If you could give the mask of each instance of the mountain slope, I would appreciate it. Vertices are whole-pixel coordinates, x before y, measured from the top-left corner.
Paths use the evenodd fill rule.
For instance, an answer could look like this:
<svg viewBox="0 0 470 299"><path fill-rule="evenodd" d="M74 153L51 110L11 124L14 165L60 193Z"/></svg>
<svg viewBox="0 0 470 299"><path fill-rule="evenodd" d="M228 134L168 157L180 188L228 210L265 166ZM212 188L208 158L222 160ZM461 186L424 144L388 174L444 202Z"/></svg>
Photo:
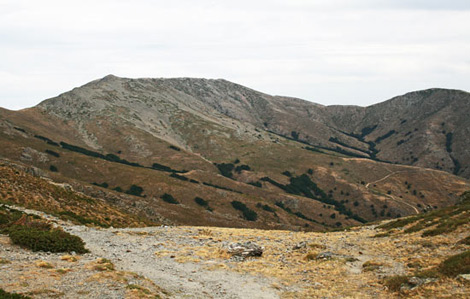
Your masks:
<svg viewBox="0 0 470 299"><path fill-rule="evenodd" d="M114 205L145 215L151 219L157 215L177 224L320 230L419 213L423 211L454 204L460 194L470 187L467 180L442 171L380 162L386 160L397 161L392 155L400 156L404 163L420 165L440 154L459 160L465 173L465 139L440 140L450 132L459 137L465 130L466 119L455 111L465 111L466 93L436 90L425 100L420 92L410 100L399 98L372 107L327 107L292 98L274 97L222 80L190 79L126 79L108 76L41 103L33 108L17 111L0 110L0 155L44 169L53 179L69 183L82 192L103 198ZM395 146L394 141L410 128L418 128L411 140ZM445 134L421 129L436 122L451 127ZM437 102L420 117L411 118L423 101ZM444 95L455 98L450 106L445 105ZM444 159L442 169L451 170L451 166ZM410 150L419 161L409 162ZM428 150L418 156L418 147ZM384 137L391 128L397 132ZM446 151L446 141L453 152ZM429 143L419 142L426 137ZM416 107L408 111L406 105Z"/></svg>

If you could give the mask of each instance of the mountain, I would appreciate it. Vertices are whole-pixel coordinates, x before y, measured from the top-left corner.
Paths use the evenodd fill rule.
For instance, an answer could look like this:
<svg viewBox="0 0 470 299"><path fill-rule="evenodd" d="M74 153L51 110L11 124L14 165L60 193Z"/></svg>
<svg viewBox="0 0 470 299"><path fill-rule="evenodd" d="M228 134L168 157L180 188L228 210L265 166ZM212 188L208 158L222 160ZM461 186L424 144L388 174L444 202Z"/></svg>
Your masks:
<svg viewBox="0 0 470 299"><path fill-rule="evenodd" d="M114 206L148 218L152 221L180 224L299 230L327 230L378 220L415 214L456 203L458 196L469 188L469 176L468 127L469 94L461 91L435 89L411 93L370 107L340 106L324 106L293 98L272 96L223 80L191 79L125 79L110 75L43 102L35 107L18 111L0 110L0 155L12 162L17 161L42 169L42 174L56 181L70 184L76 190L104 200Z"/></svg>

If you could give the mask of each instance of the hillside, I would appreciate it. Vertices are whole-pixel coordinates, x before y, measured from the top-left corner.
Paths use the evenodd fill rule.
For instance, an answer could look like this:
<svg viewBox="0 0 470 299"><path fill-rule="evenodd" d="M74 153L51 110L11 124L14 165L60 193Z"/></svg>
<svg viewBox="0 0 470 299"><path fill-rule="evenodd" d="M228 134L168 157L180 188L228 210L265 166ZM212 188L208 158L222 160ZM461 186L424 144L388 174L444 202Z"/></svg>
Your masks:
<svg viewBox="0 0 470 299"><path fill-rule="evenodd" d="M73 254L35 252L13 245L7 236L0 235L0 264L9 274L0 278L0 290L22 294L36 298L67 296L145 298L185 298L189 297L220 298L323 298L327 297L356 298L439 298L444 297L465 298L470 291L469 193L465 193L456 206L425 214L369 226L356 227L349 230L325 233L203 227L178 227L116 228L100 229L72 224L32 210L24 211L45 218L64 230L83 239L89 252L83 255ZM243 258L230 251L231 246L247 243L263 247L261 256ZM0 217L6 208L0 206Z"/></svg>
<svg viewBox="0 0 470 299"><path fill-rule="evenodd" d="M19 111L0 110L0 156L42 169L41 175L47 176L58 182L67 183L83 193L103 199L109 204L156 221L176 224L299 230L330 230L366 222L415 214L455 204L459 195L468 189L470 183L462 176L465 171L465 138L454 138L467 130L466 119L460 113L466 111L467 94L462 92L437 90L415 93L370 107L325 107L296 99L270 96L223 80L185 79L128 79L108 76L41 103L36 107ZM415 146L425 146L426 155L411 164L429 167L424 160L438 161L433 155L450 155L461 163L460 177L440 170L382 162L397 160L389 157L392 153L398 157L403 153L392 145L399 134L384 134L385 130L401 125L400 133L410 126L418 126L413 138L422 133L436 144L417 142ZM441 127L450 126L446 134L435 139L426 126L437 121ZM400 144L400 149L416 143L417 138ZM442 152L440 143L442 136L446 139ZM423 115L413 117L419 108ZM443 170L453 171L449 163ZM400 163L409 164L405 157ZM398 114L401 120L392 120Z"/></svg>

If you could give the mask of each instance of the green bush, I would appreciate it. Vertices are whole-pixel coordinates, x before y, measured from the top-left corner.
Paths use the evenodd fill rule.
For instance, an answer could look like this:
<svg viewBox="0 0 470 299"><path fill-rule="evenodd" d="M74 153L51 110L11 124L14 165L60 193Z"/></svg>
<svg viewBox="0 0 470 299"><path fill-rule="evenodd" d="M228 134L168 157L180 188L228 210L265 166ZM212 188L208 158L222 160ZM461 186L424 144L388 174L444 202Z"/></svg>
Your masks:
<svg viewBox="0 0 470 299"><path fill-rule="evenodd" d="M81 238L72 235L60 229L42 230L44 229L25 226L13 225L15 226L10 227L8 235L13 243L14 244L30 249L33 251L58 252L71 252L73 251L80 254L90 252L83 246L85 245Z"/></svg>
<svg viewBox="0 0 470 299"><path fill-rule="evenodd" d="M31 297L20 295L22 294L11 293L7 292L2 289L0 289L0 298L3 299L24 299L31 298Z"/></svg>
<svg viewBox="0 0 470 299"><path fill-rule="evenodd" d="M52 165L50 165L50 169L49 167L50 171L54 172L58 172L58 168L56 166Z"/></svg>
<svg viewBox="0 0 470 299"><path fill-rule="evenodd" d="M244 218L249 221L256 221L257 219L257 213L249 208L243 203L239 201L232 201L231 203L233 208L242 212Z"/></svg>
<svg viewBox="0 0 470 299"><path fill-rule="evenodd" d="M447 276L454 277L460 274L470 274L470 250L450 257L445 260L439 265L438 270L441 273Z"/></svg>
<svg viewBox="0 0 470 299"><path fill-rule="evenodd" d="M225 163L217 164L217 163L215 164L219 171L222 175L229 178L233 178L233 176L232 171L233 171L235 167L234 164L230 163Z"/></svg>
<svg viewBox="0 0 470 299"><path fill-rule="evenodd" d="M171 204L179 204L179 202L171 195L166 193L164 194L160 197L163 201L164 201Z"/></svg>
<svg viewBox="0 0 470 299"><path fill-rule="evenodd" d="M401 291L400 290L402 285L406 284L409 282L409 278L406 276L396 275L398 276L392 276L385 279L384 283L388 288L390 291L395 292Z"/></svg>
<svg viewBox="0 0 470 299"><path fill-rule="evenodd" d="M266 211L274 213L276 210L272 207L268 206L270 205L265 204L257 203L256 207L259 208L260 208Z"/></svg>
<svg viewBox="0 0 470 299"><path fill-rule="evenodd" d="M125 193L136 196L142 197L143 188L137 185L135 185L133 184Z"/></svg>
<svg viewBox="0 0 470 299"><path fill-rule="evenodd" d="M214 210L209 206L209 202L205 200L204 199L199 197L195 197L194 200L197 204L206 208L207 210L212 211Z"/></svg>

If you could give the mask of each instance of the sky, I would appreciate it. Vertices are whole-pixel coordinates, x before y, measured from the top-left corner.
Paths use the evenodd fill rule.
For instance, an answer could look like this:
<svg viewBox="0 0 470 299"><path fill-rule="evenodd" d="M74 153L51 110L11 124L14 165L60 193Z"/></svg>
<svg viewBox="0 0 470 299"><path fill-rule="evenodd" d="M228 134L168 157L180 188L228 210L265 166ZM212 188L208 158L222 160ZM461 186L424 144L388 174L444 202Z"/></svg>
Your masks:
<svg viewBox="0 0 470 299"><path fill-rule="evenodd" d="M367 106L410 91L436 87L470 91L470 0L258 0L218 1L204 0L127 0L46 0L40 1L0 0L0 107L15 110L33 106L42 101L109 74L130 78L150 77L155 78L177 77L222 78L270 94L296 97L326 105L338 104Z"/></svg>

